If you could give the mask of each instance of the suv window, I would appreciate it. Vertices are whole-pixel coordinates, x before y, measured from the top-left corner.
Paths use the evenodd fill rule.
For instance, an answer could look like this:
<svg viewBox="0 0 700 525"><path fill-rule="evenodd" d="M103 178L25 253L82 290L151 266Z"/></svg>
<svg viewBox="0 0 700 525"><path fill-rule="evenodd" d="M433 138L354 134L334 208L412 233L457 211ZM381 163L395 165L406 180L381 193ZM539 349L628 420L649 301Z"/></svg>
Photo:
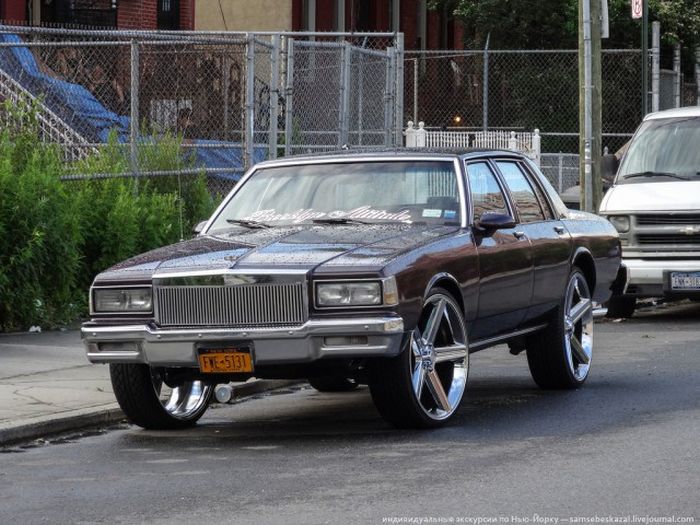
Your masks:
<svg viewBox="0 0 700 525"><path fill-rule="evenodd" d="M521 222L525 223L541 221L545 220L545 215L532 185L516 162L498 161L497 165L509 189L519 211Z"/></svg>
<svg viewBox="0 0 700 525"><path fill-rule="evenodd" d="M467 165L467 172L471 194L473 208L474 222L478 221L484 213L489 212L505 214L509 214L504 194L493 172L488 163L484 162L475 162Z"/></svg>

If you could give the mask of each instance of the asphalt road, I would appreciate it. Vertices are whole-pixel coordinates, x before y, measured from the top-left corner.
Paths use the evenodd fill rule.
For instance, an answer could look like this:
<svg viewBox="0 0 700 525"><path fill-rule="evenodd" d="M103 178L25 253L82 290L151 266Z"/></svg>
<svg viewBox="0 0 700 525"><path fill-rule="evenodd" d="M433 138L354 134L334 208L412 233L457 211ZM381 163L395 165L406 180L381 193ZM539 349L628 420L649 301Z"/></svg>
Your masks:
<svg viewBox="0 0 700 525"><path fill-rule="evenodd" d="M504 523L588 523L617 517L628 520L667 517L700 517L700 304L643 313L630 322L597 324L593 372L583 390L568 392L542 392L531 381L524 356L512 357L503 346L473 355L469 395L452 426L429 432L392 430L377 416L366 389L348 394L319 394L309 388L290 389L239 403L211 408L197 429L173 433L145 431L127 426L37 446L6 450L0 456L0 523L231 523L280 524L420 522L447 523L482 517Z"/></svg>

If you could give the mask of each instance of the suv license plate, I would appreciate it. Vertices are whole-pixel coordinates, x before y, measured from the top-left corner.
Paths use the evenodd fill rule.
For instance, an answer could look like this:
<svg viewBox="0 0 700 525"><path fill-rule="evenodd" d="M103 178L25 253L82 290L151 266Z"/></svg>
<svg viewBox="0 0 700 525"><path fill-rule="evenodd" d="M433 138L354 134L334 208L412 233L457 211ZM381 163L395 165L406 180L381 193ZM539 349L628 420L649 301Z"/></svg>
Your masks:
<svg viewBox="0 0 700 525"><path fill-rule="evenodd" d="M201 350L199 356L200 371L203 373L249 373L253 371L253 366L250 352L234 348L219 348L212 350Z"/></svg>
<svg viewBox="0 0 700 525"><path fill-rule="evenodd" d="M700 290L700 272L671 272L671 288L674 290Z"/></svg>

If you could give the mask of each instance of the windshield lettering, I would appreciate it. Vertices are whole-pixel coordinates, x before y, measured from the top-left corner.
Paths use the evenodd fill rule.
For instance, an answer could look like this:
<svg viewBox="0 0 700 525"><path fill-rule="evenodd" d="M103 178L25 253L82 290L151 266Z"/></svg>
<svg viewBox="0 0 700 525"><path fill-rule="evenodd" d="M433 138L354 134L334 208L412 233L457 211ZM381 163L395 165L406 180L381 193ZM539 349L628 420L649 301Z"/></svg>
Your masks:
<svg viewBox="0 0 700 525"><path fill-rule="evenodd" d="M391 212L386 210L374 209L370 206L363 206L348 211L338 210L329 212L317 211L310 209L302 209L289 213L280 213L273 209L259 210L246 217L243 217L243 220L267 223L272 222L288 222L297 224L323 218L338 219L368 219L386 221L393 221L408 224L412 224L411 215L407 210L403 210L396 212Z"/></svg>

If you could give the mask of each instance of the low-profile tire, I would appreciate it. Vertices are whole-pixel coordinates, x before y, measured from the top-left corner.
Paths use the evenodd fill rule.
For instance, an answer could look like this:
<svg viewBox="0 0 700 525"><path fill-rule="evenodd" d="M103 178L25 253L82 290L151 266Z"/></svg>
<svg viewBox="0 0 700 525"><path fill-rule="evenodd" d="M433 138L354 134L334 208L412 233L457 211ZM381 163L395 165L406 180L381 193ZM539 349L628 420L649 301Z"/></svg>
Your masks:
<svg viewBox="0 0 700 525"><path fill-rule="evenodd" d="M386 421L399 428L429 428L441 426L451 419L461 404L468 379L469 359L466 326L463 314L458 304L446 290L436 287L430 291L424 303L418 324L407 339L406 347L397 357L374 361L369 368L369 387L375 406Z"/></svg>
<svg viewBox="0 0 700 525"><path fill-rule="evenodd" d="M528 365L532 376L537 385L545 389L570 389L580 387L588 376L592 359L593 343L593 306L587 281L581 270L575 267L570 274L564 296L552 316L547 328L529 337L526 344Z"/></svg>
<svg viewBox="0 0 700 525"><path fill-rule="evenodd" d="M110 375L114 393L121 408L130 422L147 429L180 429L194 426L207 409L214 391L213 386L194 380L180 381L178 385L171 388L165 383L162 372L144 364L110 364Z"/></svg>
<svg viewBox="0 0 700 525"><path fill-rule="evenodd" d="M354 390L359 386L358 382L352 378L349 378L341 376L334 376L317 376L308 378L309 384L315 389L320 392L346 392Z"/></svg>
<svg viewBox="0 0 700 525"><path fill-rule="evenodd" d="M636 297L629 295L616 295L611 297L608 303L606 316L610 318L631 318L634 314L636 307Z"/></svg>

